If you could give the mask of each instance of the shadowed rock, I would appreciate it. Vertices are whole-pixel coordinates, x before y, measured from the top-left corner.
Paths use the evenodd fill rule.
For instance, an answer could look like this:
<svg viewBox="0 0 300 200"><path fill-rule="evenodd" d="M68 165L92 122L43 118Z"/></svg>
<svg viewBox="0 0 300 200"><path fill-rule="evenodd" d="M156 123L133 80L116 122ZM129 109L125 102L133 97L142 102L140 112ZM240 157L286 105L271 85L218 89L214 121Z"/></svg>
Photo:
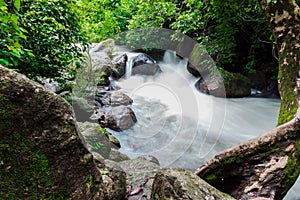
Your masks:
<svg viewBox="0 0 300 200"><path fill-rule="evenodd" d="M5 198L12 197L16 199L30 199L34 198L41 199L49 198L58 199L107 199L107 194L104 186L99 168L95 164L92 156L81 142L75 123L74 114L70 105L63 99L59 96L47 90L42 86L30 80L24 76L0 66L0 142L1 178L0 197Z"/></svg>

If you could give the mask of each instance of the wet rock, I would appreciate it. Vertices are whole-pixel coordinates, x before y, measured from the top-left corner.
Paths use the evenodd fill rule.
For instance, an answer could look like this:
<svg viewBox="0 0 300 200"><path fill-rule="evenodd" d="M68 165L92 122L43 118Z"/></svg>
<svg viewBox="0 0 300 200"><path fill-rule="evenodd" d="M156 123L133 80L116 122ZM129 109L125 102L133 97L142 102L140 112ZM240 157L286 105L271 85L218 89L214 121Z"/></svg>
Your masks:
<svg viewBox="0 0 300 200"><path fill-rule="evenodd" d="M109 101L111 106L128 105L132 104L133 101L129 96L122 92L118 91L115 91L110 93L110 101Z"/></svg>
<svg viewBox="0 0 300 200"><path fill-rule="evenodd" d="M108 158L111 150L111 144L107 137L100 131L96 128L100 126L96 124L97 126L92 127L86 130L81 133L85 142L86 142L88 148L91 153L96 152L102 156L104 158Z"/></svg>
<svg viewBox="0 0 300 200"><path fill-rule="evenodd" d="M147 64L156 64L156 61L146 54L144 53L142 53L132 58L132 68L136 67L140 65Z"/></svg>
<svg viewBox="0 0 300 200"><path fill-rule="evenodd" d="M10 194L14 194L13 199L45 199L51 197L55 199L108 199L99 168L95 164L92 156L82 142L76 125L74 114L71 105L59 96L47 90L42 86L30 80L22 75L0 66L0 119L1 167L1 181L0 196L5 199L11 198ZM89 187L90 180L92 180L93 187ZM5 150L7 144L11 150ZM7 173L3 173L5 169Z"/></svg>
<svg viewBox="0 0 300 200"><path fill-rule="evenodd" d="M142 159L144 159L150 162L152 162L158 165L160 165L160 164L157 158L151 155L142 155L137 158Z"/></svg>
<svg viewBox="0 0 300 200"><path fill-rule="evenodd" d="M89 147L90 151L94 152L95 150L94 149L98 147L98 151L100 151L100 153L104 158L108 158L110 153L110 150L105 150L111 148L118 149L120 148L120 144L119 140L110 133L103 128L98 125L100 124L88 122L81 123L83 122L78 122L78 125L84 140L85 140ZM104 139L103 135L104 136L106 137ZM103 140L103 142L100 141Z"/></svg>
<svg viewBox="0 0 300 200"><path fill-rule="evenodd" d="M114 161L119 162L127 160L131 160L130 159L127 155L123 154L119 151L115 149L111 149L110 156L109 154L108 160L110 160Z"/></svg>
<svg viewBox="0 0 300 200"><path fill-rule="evenodd" d="M93 116L93 119L98 119L98 121L101 126L109 128L115 131L120 131L128 129L134 125L137 121L136 117L134 113L130 107L122 106L118 106L116 107L112 107L105 111L98 110Z"/></svg>
<svg viewBox="0 0 300 200"><path fill-rule="evenodd" d="M187 68L188 72L196 77L201 77L201 76L200 72L196 69L198 68L196 68L189 62L188 61Z"/></svg>
<svg viewBox="0 0 300 200"><path fill-rule="evenodd" d="M155 176L153 184L152 189L151 199L156 200L163 199L167 200L176 199L204 199L215 200L213 199L227 200L234 199L228 195L223 193L211 186L203 180L198 177L194 174L188 171L181 169L173 169L163 169L158 172Z"/></svg>
<svg viewBox="0 0 300 200"><path fill-rule="evenodd" d="M203 79L202 77L197 81L195 85L197 89L201 92L212 95L218 97L225 97L229 98L240 97L245 97L250 95L251 91L250 80L246 77L240 74L236 73L231 73L224 70L220 71L221 78L215 76L218 76L215 74L210 75L206 75Z"/></svg>
<svg viewBox="0 0 300 200"><path fill-rule="evenodd" d="M162 71L159 65L157 64L142 64L137 66L132 69L132 75L140 74L141 75L147 75L152 76L158 73L162 72Z"/></svg>
<svg viewBox="0 0 300 200"><path fill-rule="evenodd" d="M126 174L123 169L119 167L108 162L107 163L105 167L106 168L101 171L102 174L103 184L105 187L108 195L107 199L112 200L124 199L124 198L126 195Z"/></svg>
<svg viewBox="0 0 300 200"><path fill-rule="evenodd" d="M130 196L129 195L128 200L139 200L144 198L149 199L151 199L151 192L153 180L156 173L160 168L161 170L160 166L152 162L150 162L146 160L137 158L137 159L128 160L116 163L116 162L105 161L110 166L116 167L116 168L120 167L122 170L126 172L127 184L128 186L132 186L132 190L134 190L144 183L143 188L137 195Z"/></svg>
<svg viewBox="0 0 300 200"><path fill-rule="evenodd" d="M124 93L119 91L113 91L107 92L109 91L103 91L102 93L98 92L95 97L95 100L100 103L101 106L115 106L124 105L128 105L132 104L133 100L130 97Z"/></svg>
<svg viewBox="0 0 300 200"><path fill-rule="evenodd" d="M156 61L148 55L144 53L141 53L134 57L133 57L131 61L132 65L132 75L140 74L141 75L154 75L161 72L161 69L159 65L155 63L157 62Z"/></svg>
<svg viewBox="0 0 300 200"><path fill-rule="evenodd" d="M89 104L85 98L75 96L74 94L72 97L72 106L74 110L76 116L76 120L80 122L83 122L88 121L92 122L93 120L90 119L91 116L94 112L94 108Z"/></svg>
<svg viewBox="0 0 300 200"><path fill-rule="evenodd" d="M114 59L112 63L113 67L112 65L112 76L114 79L118 79L124 76L126 71L126 63L128 59L128 58L127 54L123 54L119 56Z"/></svg>

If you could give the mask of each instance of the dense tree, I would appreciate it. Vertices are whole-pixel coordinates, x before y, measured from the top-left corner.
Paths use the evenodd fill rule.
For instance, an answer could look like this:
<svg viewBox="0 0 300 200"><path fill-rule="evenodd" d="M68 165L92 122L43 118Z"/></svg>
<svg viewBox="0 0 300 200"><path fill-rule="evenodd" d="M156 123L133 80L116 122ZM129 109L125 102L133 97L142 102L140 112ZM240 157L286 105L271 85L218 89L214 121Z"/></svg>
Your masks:
<svg viewBox="0 0 300 200"><path fill-rule="evenodd" d="M78 21L78 16L74 15L74 8L77 6L71 1L42 0L38 1L24 0L20 2L20 0L6 1L1 0L1 25L1 63L29 76L30 77L40 76L49 77L60 77L68 67L67 66L76 58L81 57L81 50L76 43L84 44L87 41L81 31Z"/></svg>
<svg viewBox="0 0 300 200"><path fill-rule="evenodd" d="M113 0L115 1L107 0L92 0L94 1L86 0L76 0L78 5L78 9L76 11L78 16L80 16L80 23L83 28L83 32L88 36L91 42L99 42L110 37L114 36L119 33L127 30L127 26L129 21L135 13L137 9L137 0Z"/></svg>
<svg viewBox="0 0 300 200"><path fill-rule="evenodd" d="M18 61L21 56L21 54L25 54L24 49L20 43L20 40L25 39L26 39L25 33L26 31L19 26L18 19L18 15L17 13L20 8L20 0L16 0L13 4L8 5L4 0L0 0L0 17L1 21L0 28L1 26L0 33L0 64L1 64L12 67L17 65Z"/></svg>

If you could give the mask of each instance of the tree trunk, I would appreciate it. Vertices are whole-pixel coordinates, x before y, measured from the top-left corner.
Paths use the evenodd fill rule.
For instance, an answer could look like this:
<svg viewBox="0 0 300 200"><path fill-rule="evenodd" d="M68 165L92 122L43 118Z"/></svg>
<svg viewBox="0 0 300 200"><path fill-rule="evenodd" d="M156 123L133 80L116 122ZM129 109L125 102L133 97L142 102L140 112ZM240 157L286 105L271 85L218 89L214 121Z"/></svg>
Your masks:
<svg viewBox="0 0 300 200"><path fill-rule="evenodd" d="M279 125L287 122L291 120L294 116L297 110L298 106L297 99L300 96L298 91L294 89L297 88L297 80L299 77L300 62L299 58L300 54L300 9L295 0L283 0L271 1L271 3L267 3L266 0L261 0L259 1L267 19L272 28L274 37L275 37L277 47L279 51L279 72L278 76L279 86L279 90L281 97L281 105L280 112L278 120Z"/></svg>
<svg viewBox="0 0 300 200"><path fill-rule="evenodd" d="M259 137L239 145L220 154L196 170L196 174L220 190L229 194L238 199L249 199L263 197L270 199L282 199L296 180L300 171L300 77L300 62L299 58L300 54L300 14L299 1L291 0L279 0L275 1L259 0L266 17L273 30L279 54L279 73L278 77L279 85L279 90L281 97L281 105L278 123L282 125L266 133Z"/></svg>

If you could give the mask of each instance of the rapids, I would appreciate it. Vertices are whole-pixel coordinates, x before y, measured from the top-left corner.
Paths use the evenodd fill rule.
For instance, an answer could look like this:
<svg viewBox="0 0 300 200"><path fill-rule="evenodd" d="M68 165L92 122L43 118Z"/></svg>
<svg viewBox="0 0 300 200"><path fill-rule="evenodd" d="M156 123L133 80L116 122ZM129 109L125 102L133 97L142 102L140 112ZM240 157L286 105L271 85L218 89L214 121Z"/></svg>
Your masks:
<svg viewBox="0 0 300 200"><path fill-rule="evenodd" d="M178 167L193 171L218 153L228 148L250 139L254 138L276 126L280 103L280 99L248 98L227 99L219 98L199 93L194 86L197 79L186 70L187 60L181 59L176 56L174 52L166 51L163 60L158 62L163 72L153 76L149 76L137 75L131 76L131 66L130 57L137 55L130 52L126 68L126 76L122 79L116 82L123 92L127 93L133 100L132 108L136 115L138 122L131 128L122 132L114 132L110 130L121 142L121 152L133 158L146 154L155 156L159 160L161 167ZM293 188L285 199L296 199L297 190Z"/></svg>

